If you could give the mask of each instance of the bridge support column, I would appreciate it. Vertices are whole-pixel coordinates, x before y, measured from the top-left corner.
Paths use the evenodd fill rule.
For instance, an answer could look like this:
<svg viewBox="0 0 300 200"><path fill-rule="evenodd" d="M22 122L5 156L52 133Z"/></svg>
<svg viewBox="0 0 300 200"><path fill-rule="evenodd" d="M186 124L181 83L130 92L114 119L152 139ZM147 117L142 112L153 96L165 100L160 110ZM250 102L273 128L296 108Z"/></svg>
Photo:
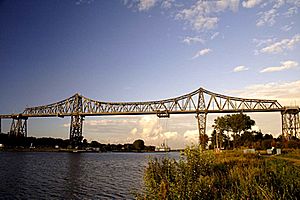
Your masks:
<svg viewBox="0 0 300 200"><path fill-rule="evenodd" d="M203 113L201 114L197 114L196 119L197 119L199 134L199 143L202 147L204 150L205 146L205 137L204 137L206 133L206 123L207 113Z"/></svg>
<svg viewBox="0 0 300 200"><path fill-rule="evenodd" d="M9 134L10 136L21 137L27 137L27 119L29 118L14 118L13 117L12 122Z"/></svg>
<svg viewBox="0 0 300 200"><path fill-rule="evenodd" d="M70 144L74 147L78 146L83 138L82 133L83 124L84 116L78 115L73 115L71 116L70 133Z"/></svg>
<svg viewBox="0 0 300 200"><path fill-rule="evenodd" d="M2 133L2 119L0 117L0 133Z"/></svg>
<svg viewBox="0 0 300 200"><path fill-rule="evenodd" d="M282 112L282 136L289 140L290 139L293 137L300 137L300 122L299 109L286 109L286 110Z"/></svg>

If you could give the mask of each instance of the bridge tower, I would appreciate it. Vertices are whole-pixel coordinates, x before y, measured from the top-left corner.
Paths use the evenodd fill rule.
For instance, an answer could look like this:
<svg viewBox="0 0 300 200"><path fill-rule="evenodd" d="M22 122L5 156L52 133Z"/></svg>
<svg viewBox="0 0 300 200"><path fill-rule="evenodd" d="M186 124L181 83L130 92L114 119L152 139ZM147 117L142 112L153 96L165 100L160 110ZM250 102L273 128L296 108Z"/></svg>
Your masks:
<svg viewBox="0 0 300 200"><path fill-rule="evenodd" d="M27 121L28 117L23 117L19 116L14 118L13 117L12 122L9 134L10 136L21 137L27 137Z"/></svg>
<svg viewBox="0 0 300 200"><path fill-rule="evenodd" d="M199 136L199 143L202 147L204 150L205 146L204 141L204 137L206 133L206 124L207 114L206 109L204 96L202 88L201 88L199 92L198 105L198 109L196 117L198 126ZM205 111L200 113L199 110L201 111Z"/></svg>
<svg viewBox="0 0 300 200"><path fill-rule="evenodd" d="M300 124L299 107L285 107L285 110L281 112L282 116L282 134L285 138L289 140L292 137L300 137Z"/></svg>
<svg viewBox="0 0 300 200"><path fill-rule="evenodd" d="M81 142L83 138L82 135L83 124L84 116L80 114L82 111L82 97L78 94L76 94L75 97L73 104L73 111L71 116L70 131L70 144L74 147L78 146Z"/></svg>

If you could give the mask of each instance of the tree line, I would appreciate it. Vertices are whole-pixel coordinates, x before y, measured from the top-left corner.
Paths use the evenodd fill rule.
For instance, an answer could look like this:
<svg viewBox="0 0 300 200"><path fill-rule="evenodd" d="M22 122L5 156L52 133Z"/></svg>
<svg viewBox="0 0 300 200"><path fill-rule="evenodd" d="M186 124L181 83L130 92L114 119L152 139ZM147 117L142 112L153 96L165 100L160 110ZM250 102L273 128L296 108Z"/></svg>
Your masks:
<svg viewBox="0 0 300 200"><path fill-rule="evenodd" d="M33 137L21 137L11 136L8 134L0 133L0 144L3 144L6 148L10 149L21 148L29 148L44 149L42 148L54 149L55 147L65 149L73 147L70 144L70 140L66 139L46 137L39 138ZM139 139L134 141L133 143L123 144L103 144L97 141L93 141L89 142L84 138L78 145L78 149L88 149L93 148L103 152L108 151L124 151L128 152L135 151L155 151L155 146L146 146L143 140Z"/></svg>

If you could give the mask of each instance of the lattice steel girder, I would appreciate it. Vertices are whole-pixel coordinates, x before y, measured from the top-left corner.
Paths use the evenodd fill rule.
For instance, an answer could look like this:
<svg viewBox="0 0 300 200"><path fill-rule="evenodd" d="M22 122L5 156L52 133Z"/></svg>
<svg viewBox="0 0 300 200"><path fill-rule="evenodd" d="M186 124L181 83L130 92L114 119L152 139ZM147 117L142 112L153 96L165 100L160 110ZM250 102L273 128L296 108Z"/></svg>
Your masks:
<svg viewBox="0 0 300 200"><path fill-rule="evenodd" d="M233 97L223 95L211 92L200 87L198 90L185 95L174 98L158 101L136 102L106 102L96 101L77 94L76 94L69 98L53 104L29 108L25 109L22 115L30 117L62 116L70 116L76 113L82 115L106 115L113 114L111 115L128 114L155 114L165 112L170 114L175 113L198 113L203 112L207 113L230 112L241 112L282 111L283 107L275 100L249 99ZM80 107L78 107L78 99L81 103Z"/></svg>
<svg viewBox="0 0 300 200"><path fill-rule="evenodd" d="M9 135L19 137L27 137L27 119L29 118L14 118L13 117L11 126L10 130Z"/></svg>
<svg viewBox="0 0 300 200"><path fill-rule="evenodd" d="M71 116L70 133L70 144L74 147L80 145L82 139L83 139L82 135L83 123L84 117L79 115L75 115Z"/></svg>
<svg viewBox="0 0 300 200"><path fill-rule="evenodd" d="M290 108L286 108L285 111L282 112L282 134L285 138L289 139L292 137L300 137L300 121L299 108L297 107L294 107Z"/></svg>
<svg viewBox="0 0 300 200"><path fill-rule="evenodd" d="M82 131L83 125L84 116L77 114L81 112L82 112L82 96L80 96L81 95L77 94L75 96L74 94L74 99L71 101L67 101L73 103L69 105L72 109L71 121L70 128L70 144L74 147L80 145L82 139L83 139L82 135Z"/></svg>
<svg viewBox="0 0 300 200"><path fill-rule="evenodd" d="M199 135L199 143L204 149L205 147L204 141L202 141L204 137L204 136L206 133L206 124L207 114L205 113L203 114L197 114L196 118L197 120Z"/></svg>

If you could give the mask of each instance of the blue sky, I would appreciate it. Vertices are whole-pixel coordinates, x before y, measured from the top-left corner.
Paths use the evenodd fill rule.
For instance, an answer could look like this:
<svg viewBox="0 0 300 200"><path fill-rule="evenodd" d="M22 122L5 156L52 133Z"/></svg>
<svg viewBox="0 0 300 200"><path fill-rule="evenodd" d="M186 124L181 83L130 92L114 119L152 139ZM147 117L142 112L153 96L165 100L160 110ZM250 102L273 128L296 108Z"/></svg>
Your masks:
<svg viewBox="0 0 300 200"><path fill-rule="evenodd" d="M117 0L113 1L79 0L20 1L16 0L0 1L0 60L1 72L0 87L1 91L0 106L0 114L23 112L24 107L48 104L66 98L78 92L89 98L104 101L134 101L157 100L181 95L201 87L223 94L251 98L266 98L277 99L283 105L300 104L300 22L299 18L300 0L197 0L192 1L162 0ZM163 138L167 138L171 146L181 147L196 139L197 128L194 116L172 116L167 120L161 120L152 115L138 117L107 117L87 118L84 127L84 136L89 140L97 140L101 142L130 142L141 137L148 144L158 145ZM68 137L69 119L29 119L29 135L36 136ZM277 136L280 132L280 114L253 114L257 124L256 128ZM1 121L5 132L9 130L10 120ZM209 120L210 127L215 116L211 116Z"/></svg>

